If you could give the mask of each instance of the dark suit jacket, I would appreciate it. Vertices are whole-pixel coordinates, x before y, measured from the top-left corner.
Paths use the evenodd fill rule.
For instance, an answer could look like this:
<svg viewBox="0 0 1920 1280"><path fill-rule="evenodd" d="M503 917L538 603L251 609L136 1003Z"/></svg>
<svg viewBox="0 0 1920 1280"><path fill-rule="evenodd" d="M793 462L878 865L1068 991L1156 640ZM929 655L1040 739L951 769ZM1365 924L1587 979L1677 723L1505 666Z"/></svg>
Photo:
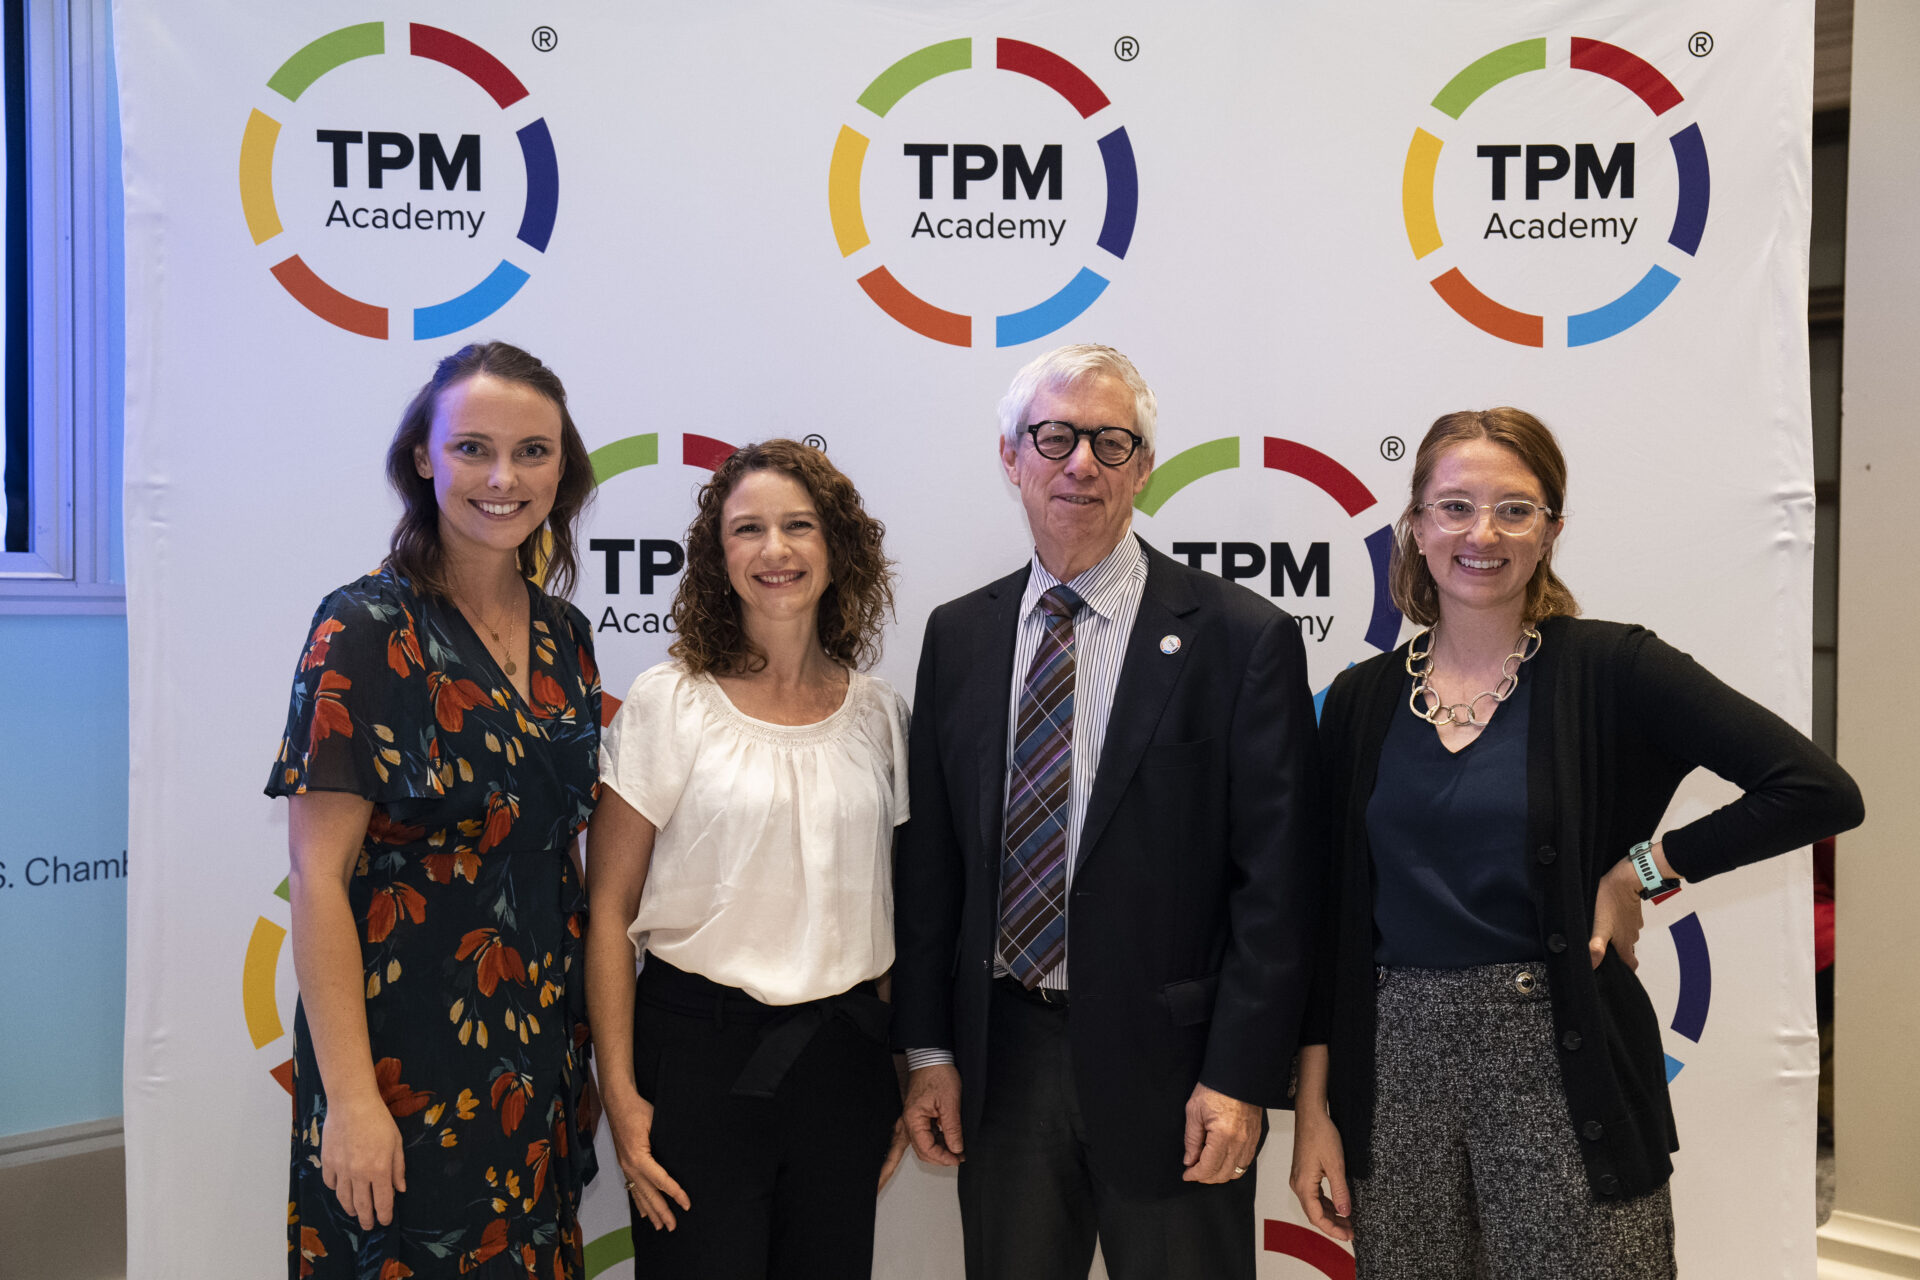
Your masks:
<svg viewBox="0 0 1920 1280"><path fill-rule="evenodd" d="M1233 1098L1266 1106L1283 1105L1306 997L1323 873L1313 708L1296 622L1251 591L1172 561L1149 547L1144 595L1127 647L1096 779L1090 794L1069 902L1069 1017L1074 1073L1096 1173L1126 1194L1161 1197L1181 1188L1184 1107L1197 1080ZM926 627L910 736L911 819L900 835L896 868L895 1042L903 1047L952 1049L962 1078L962 1125L974 1133L993 1098L986 1096L988 1005L997 926L1008 727L1018 606L1029 574L1026 568L935 610ZM1166 635L1181 641L1172 655L1161 651Z"/></svg>

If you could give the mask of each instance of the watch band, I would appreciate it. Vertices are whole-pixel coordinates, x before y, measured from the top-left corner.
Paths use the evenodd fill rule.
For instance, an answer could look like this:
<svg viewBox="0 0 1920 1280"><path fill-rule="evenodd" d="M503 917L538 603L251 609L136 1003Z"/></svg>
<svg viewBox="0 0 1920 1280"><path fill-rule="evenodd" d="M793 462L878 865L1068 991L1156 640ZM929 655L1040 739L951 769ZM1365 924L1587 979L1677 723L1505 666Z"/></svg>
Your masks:
<svg viewBox="0 0 1920 1280"><path fill-rule="evenodd" d="M1643 900L1661 901L1682 889L1681 882L1674 878L1663 878L1652 856L1652 841L1641 841L1630 848L1628 856L1641 882L1639 894Z"/></svg>

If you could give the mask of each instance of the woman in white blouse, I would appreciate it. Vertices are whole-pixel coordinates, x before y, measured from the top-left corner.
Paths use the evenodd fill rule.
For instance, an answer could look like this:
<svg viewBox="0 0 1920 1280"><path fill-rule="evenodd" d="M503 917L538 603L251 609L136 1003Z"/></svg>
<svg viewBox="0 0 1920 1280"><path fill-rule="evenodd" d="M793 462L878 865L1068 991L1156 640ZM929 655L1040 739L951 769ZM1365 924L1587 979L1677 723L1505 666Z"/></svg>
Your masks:
<svg viewBox="0 0 1920 1280"><path fill-rule="evenodd" d="M883 1186L903 1150L897 1078L886 1042L885 978L892 963L891 870L893 828L907 818L906 704L888 684L868 675L893 598L881 524L867 514L853 485L816 449L783 439L737 450L701 491L673 616L677 633L670 660L640 675L601 742L601 796L588 831L587 993L602 1098L632 1203L636 1274L655 1280L866 1276L871 1271L876 1185Z"/></svg>

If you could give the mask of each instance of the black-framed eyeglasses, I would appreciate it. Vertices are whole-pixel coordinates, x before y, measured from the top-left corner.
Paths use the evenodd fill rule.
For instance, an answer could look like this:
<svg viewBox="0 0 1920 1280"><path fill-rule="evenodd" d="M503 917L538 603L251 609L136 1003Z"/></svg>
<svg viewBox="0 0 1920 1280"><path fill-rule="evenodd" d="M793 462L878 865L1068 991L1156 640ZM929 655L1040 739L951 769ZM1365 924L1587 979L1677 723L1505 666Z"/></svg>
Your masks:
<svg viewBox="0 0 1920 1280"><path fill-rule="evenodd" d="M1089 439L1095 461L1112 468L1126 464L1144 442L1144 438L1127 429L1110 426L1084 429L1066 421L1046 420L1026 426L1025 430L1032 438L1036 452L1048 460L1065 460L1075 451L1081 438Z"/></svg>

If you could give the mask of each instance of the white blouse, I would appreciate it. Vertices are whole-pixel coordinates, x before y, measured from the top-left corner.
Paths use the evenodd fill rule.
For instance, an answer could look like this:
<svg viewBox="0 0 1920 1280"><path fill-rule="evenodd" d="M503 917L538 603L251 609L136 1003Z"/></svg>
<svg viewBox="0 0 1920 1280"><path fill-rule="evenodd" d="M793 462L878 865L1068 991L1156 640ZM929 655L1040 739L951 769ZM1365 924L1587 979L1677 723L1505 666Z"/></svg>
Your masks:
<svg viewBox="0 0 1920 1280"><path fill-rule="evenodd" d="M887 682L852 671L845 700L830 717L808 726L781 726L741 714L711 677L689 675L677 661L641 673L601 740L600 779L650 821L658 831L636 918L628 931L637 951L649 951L677 967L744 990L765 1004L783 1005L832 996L886 972L893 962L891 875L893 828L908 817L907 704Z"/></svg>

